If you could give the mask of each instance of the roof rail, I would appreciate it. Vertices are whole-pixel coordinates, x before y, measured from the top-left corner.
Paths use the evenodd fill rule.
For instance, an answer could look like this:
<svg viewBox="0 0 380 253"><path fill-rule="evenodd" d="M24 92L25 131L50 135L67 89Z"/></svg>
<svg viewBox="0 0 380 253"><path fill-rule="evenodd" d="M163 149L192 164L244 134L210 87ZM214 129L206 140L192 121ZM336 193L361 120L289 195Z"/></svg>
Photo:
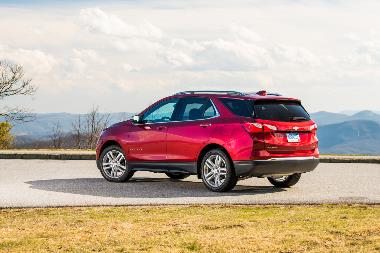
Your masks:
<svg viewBox="0 0 380 253"><path fill-rule="evenodd" d="M277 93L267 93L267 95L272 96L283 96L281 94Z"/></svg>
<svg viewBox="0 0 380 253"><path fill-rule="evenodd" d="M242 95L240 96L246 95L246 93L235 91L224 91L206 90L200 90L196 91L184 91L176 93L175 95L190 94L219 94L236 95Z"/></svg>

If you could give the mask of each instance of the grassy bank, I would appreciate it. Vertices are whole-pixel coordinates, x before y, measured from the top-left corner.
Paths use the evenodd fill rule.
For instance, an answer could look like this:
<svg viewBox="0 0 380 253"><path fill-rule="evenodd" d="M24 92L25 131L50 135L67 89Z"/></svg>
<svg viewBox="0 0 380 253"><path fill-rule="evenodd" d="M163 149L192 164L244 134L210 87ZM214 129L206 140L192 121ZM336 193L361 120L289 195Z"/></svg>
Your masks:
<svg viewBox="0 0 380 253"><path fill-rule="evenodd" d="M367 206L326 205L322 206L181 206L149 207L101 207L30 209L0 209L0 251L13 252L37 251L42 252L73 251L77 252L90 251L129 252L135 251L174 252L246 252L251 251L284 252L299 252L303 251L316 252L326 251L343 252L368 252L380 251L380 206Z"/></svg>

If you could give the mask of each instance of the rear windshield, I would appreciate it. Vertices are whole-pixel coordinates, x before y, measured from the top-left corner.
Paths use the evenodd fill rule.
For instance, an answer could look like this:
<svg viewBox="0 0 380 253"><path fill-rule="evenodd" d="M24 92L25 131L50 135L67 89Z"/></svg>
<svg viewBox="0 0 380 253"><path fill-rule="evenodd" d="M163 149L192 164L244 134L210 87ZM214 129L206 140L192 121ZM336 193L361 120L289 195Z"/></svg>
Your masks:
<svg viewBox="0 0 380 253"><path fill-rule="evenodd" d="M298 101L293 101L258 101L235 99L225 98L220 99L226 107L228 107L231 112L239 116L248 117L253 117L266 120L279 121L287 122L296 121L306 121L310 120L310 116L308 114Z"/></svg>
<svg viewBox="0 0 380 253"><path fill-rule="evenodd" d="M256 101L254 105L255 117L260 119L276 121L290 122L293 121L306 121L310 120L310 116L301 105L299 102L293 101Z"/></svg>

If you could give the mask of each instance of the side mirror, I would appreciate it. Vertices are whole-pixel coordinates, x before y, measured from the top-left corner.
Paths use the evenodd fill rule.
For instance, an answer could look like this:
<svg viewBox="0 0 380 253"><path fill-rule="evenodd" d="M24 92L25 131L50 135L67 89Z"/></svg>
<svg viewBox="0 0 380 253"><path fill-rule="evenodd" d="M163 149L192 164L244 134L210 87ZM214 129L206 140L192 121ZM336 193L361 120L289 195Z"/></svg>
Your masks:
<svg viewBox="0 0 380 253"><path fill-rule="evenodd" d="M141 120L140 116L138 115L134 115L132 118L132 122L135 123L140 124L138 123L142 123Z"/></svg>

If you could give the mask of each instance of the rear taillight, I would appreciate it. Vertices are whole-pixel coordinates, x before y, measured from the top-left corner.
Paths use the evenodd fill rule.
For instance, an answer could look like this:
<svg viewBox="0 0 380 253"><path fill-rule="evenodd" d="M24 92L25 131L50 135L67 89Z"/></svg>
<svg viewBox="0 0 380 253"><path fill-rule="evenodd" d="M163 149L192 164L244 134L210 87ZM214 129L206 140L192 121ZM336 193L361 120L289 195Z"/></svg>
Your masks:
<svg viewBox="0 0 380 253"><path fill-rule="evenodd" d="M270 132L277 131L277 127L272 125L266 124L257 123L245 122L244 125L245 129L250 133L255 133Z"/></svg>
<svg viewBox="0 0 380 253"><path fill-rule="evenodd" d="M314 124L310 126L310 131L317 130L317 124Z"/></svg>
<svg viewBox="0 0 380 253"><path fill-rule="evenodd" d="M264 132L270 132L277 131L277 127L272 125L267 124L263 124L264 130Z"/></svg>
<svg viewBox="0 0 380 253"><path fill-rule="evenodd" d="M314 124L310 126L310 131L314 134L316 134L317 128L317 124Z"/></svg>

